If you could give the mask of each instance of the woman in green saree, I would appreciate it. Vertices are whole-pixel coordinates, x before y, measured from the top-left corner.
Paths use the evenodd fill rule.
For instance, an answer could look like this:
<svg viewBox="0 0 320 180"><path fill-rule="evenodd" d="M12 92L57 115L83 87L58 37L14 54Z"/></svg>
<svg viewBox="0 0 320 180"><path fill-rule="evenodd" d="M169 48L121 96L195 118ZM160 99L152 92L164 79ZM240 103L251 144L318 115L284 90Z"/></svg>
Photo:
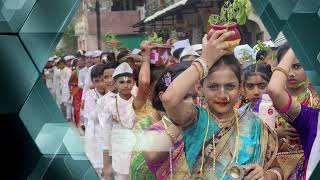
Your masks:
<svg viewBox="0 0 320 180"><path fill-rule="evenodd" d="M170 173L176 173L176 168L186 167L180 179L192 179L196 178L205 179L231 179L237 177L242 177L246 180L275 179L282 179L282 172L275 160L278 147L277 136L267 125L250 111L248 106L238 110L234 110L233 108L239 97L239 87L241 76L240 63L231 55L227 55L229 46L223 42L234 33L226 30L222 30L214 33L208 41L206 34L203 40L203 52L201 57L193 62L192 66L185 71L172 82L164 94L162 94L161 99L167 114L174 124L180 128L182 132L184 147L184 152L177 164L170 163ZM185 103L183 100L189 89L195 85L198 80L201 80L202 90L205 97L208 103L208 108L206 109ZM173 128L166 133L174 142L178 139L173 135L177 134ZM176 159L175 154L168 153L162 156L170 160ZM167 179L174 176L172 175L162 179Z"/></svg>
<svg viewBox="0 0 320 180"><path fill-rule="evenodd" d="M153 117L156 112L157 111L153 108L150 100L152 95L152 90L154 85L160 77L165 68L161 67L151 68L150 61L150 55L152 47L151 43L147 41L143 41L141 45L141 58L140 56L142 62L139 75L138 89L138 93L133 102L133 108L135 112L136 116L136 121L133 128L133 132L136 134L144 133L142 132L153 124L158 121ZM130 166L130 180L151 180L155 179L155 178L150 171L147 166L145 162L143 154L136 146L133 151Z"/></svg>

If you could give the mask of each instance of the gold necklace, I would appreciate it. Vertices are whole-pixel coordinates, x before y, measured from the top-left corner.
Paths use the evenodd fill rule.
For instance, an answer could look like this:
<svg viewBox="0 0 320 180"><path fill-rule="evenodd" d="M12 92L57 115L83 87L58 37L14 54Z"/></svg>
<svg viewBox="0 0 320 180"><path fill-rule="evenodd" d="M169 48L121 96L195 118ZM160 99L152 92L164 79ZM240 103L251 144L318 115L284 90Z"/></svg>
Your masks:
<svg viewBox="0 0 320 180"><path fill-rule="evenodd" d="M123 127L122 122L120 116L120 114L118 108L118 98L116 95L116 111L118 116L118 120Z"/></svg>
<svg viewBox="0 0 320 180"><path fill-rule="evenodd" d="M236 111L234 109L234 115L236 119L236 127L237 133L236 140L235 144L234 155L231 161L229 162L234 162L234 161L236 157L236 163L238 162L239 140L240 135L239 126L239 118ZM200 176L202 177L204 176L203 172L204 160L204 156L205 148L204 148L208 133L209 129L210 116L210 112L208 110L208 114L206 131L202 146L202 157L200 171ZM213 146L213 152L214 156L213 161L212 174L214 180L216 169L216 155L215 138L215 134L214 131L212 136ZM226 170L224 170L224 172L221 178L222 180L226 173Z"/></svg>
<svg viewBox="0 0 320 180"><path fill-rule="evenodd" d="M126 128L128 127L124 126L121 120L120 115L118 108L118 96L116 96L116 110L118 118L118 121L122 127ZM133 124L133 126L134 126L134 125Z"/></svg>
<svg viewBox="0 0 320 180"><path fill-rule="evenodd" d="M234 161L237 165L238 161L239 145L240 136L239 123L239 118L236 112L237 111L234 111L236 115L235 114L236 120L235 124L236 126L237 134L235 143L235 147L232 159L228 164L229 165L230 163L234 163ZM224 177L226 173L226 168L228 167L226 167L222 176L221 179L223 179L223 177Z"/></svg>
<svg viewBox="0 0 320 180"><path fill-rule="evenodd" d="M213 117L217 123L219 128L221 128L232 125L234 121L233 121L235 118L236 114L233 114L233 116L229 118L223 119L219 118L215 115L209 111L210 115L213 116Z"/></svg>

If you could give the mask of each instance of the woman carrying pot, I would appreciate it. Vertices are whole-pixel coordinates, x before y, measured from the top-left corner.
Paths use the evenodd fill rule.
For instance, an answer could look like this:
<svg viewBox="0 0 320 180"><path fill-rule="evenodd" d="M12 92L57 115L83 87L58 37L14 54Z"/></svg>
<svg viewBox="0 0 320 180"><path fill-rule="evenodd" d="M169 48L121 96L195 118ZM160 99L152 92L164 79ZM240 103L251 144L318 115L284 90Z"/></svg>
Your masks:
<svg viewBox="0 0 320 180"><path fill-rule="evenodd" d="M213 179L223 179L240 178L257 180L260 179L282 179L282 172L275 159L277 153L278 145L276 134L255 115L246 106L244 111L239 112L233 108L239 97L240 91L241 70L240 65L233 55L225 55L228 53L227 49L234 45L231 43L227 45L224 41L235 33L225 30L222 30L214 32L209 41L206 34L203 40L203 49L202 56L193 62L192 66L175 79L162 96L162 101L167 113L172 122L182 130L185 160L183 163L187 166L180 165L180 167L188 167L184 173L184 177L190 178ZM208 108L202 108L183 101L189 89L193 87L201 79L202 91L208 103ZM173 143L178 138L174 136L175 132L167 132ZM174 159L175 154L166 153L162 156L170 156ZM171 172L175 172L175 166L172 166Z"/></svg>

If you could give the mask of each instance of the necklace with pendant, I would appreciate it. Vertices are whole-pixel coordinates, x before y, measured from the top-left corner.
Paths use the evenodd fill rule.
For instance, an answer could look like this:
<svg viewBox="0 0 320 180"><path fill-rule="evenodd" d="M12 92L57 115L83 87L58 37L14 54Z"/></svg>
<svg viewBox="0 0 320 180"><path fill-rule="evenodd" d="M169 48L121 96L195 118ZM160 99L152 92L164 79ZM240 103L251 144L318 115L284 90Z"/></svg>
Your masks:
<svg viewBox="0 0 320 180"><path fill-rule="evenodd" d="M235 118L235 124L237 133L236 138L234 151L233 155L234 155L229 163L233 163L237 164L238 162L239 144L240 137L239 124L239 119L238 115L236 111L234 111L234 115L232 120L231 121ZM208 109L207 113L208 112L207 124L205 136L203 140L202 149L202 156L199 177L197 178L204 179L203 166L204 168L205 143L208 135L210 118L210 112ZM216 154L215 137L215 133L214 131L212 136L213 150L212 175L212 179L215 179L216 167ZM221 178L219 179L223 179L227 172L226 169L225 169ZM212 113L213 117L215 117L217 116L214 116ZM230 118L229 119L230 121Z"/></svg>

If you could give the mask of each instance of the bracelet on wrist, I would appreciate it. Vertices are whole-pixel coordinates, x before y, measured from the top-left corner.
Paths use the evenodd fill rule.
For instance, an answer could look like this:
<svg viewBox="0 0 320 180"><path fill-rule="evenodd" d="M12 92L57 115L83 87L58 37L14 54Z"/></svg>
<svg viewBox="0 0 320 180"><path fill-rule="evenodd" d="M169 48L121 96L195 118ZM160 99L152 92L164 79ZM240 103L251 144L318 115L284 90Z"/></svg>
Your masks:
<svg viewBox="0 0 320 180"><path fill-rule="evenodd" d="M282 176L278 170L276 169L268 169L270 170L266 170L275 174L276 174L277 178L277 180L282 180Z"/></svg>
<svg viewBox="0 0 320 180"><path fill-rule="evenodd" d="M288 79L289 75L287 71L281 67L276 67L273 71L273 73L276 71L282 72Z"/></svg>
<svg viewBox="0 0 320 180"><path fill-rule="evenodd" d="M192 65L193 66L196 68L199 74L199 79L203 79L202 78L204 74L204 70L203 72L202 67L200 63L198 62L193 62Z"/></svg>
<svg viewBox="0 0 320 180"><path fill-rule="evenodd" d="M202 79L206 77L208 75L209 69L207 61L205 61L205 60L201 58L198 58L193 62L198 63L196 62L200 63L201 67L202 65L203 74Z"/></svg>

